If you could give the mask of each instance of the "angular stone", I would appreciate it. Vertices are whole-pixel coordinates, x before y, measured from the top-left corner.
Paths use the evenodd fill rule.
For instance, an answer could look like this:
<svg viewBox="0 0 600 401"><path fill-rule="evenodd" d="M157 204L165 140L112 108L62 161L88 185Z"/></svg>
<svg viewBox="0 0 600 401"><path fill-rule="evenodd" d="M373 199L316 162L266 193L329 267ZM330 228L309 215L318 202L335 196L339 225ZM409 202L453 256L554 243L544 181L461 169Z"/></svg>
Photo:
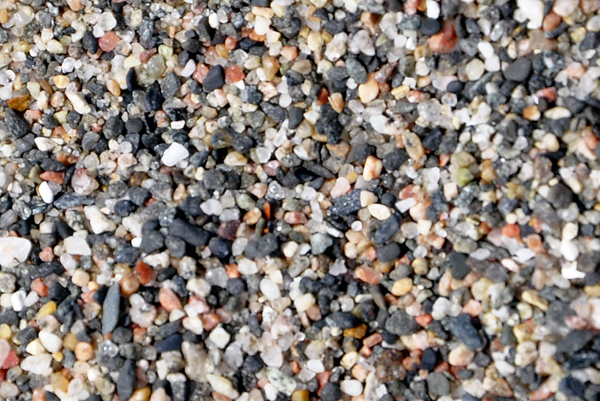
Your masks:
<svg viewBox="0 0 600 401"><path fill-rule="evenodd" d="M33 244L28 240L24 238L12 237L4 237L0 239L0 266L5 267L13 267L27 260Z"/></svg>

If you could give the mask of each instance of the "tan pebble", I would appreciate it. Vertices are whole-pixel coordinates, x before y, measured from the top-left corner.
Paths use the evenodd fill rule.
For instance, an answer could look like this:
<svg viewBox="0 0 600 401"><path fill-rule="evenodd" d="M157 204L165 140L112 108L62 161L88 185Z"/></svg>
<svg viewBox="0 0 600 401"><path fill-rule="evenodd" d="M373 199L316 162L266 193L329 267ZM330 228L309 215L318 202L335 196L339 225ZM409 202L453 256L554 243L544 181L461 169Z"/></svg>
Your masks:
<svg viewBox="0 0 600 401"><path fill-rule="evenodd" d="M415 163L420 165L420 162L424 155L424 150L420 138L414 133L410 131L404 131L402 134L402 139L404 143L405 148L407 152L410 157Z"/></svg>
<svg viewBox="0 0 600 401"><path fill-rule="evenodd" d="M527 107L523 110L523 118L524 116L527 120L534 121L538 121L541 116L541 114L537 106L536 105L532 105Z"/></svg>
<svg viewBox="0 0 600 401"><path fill-rule="evenodd" d="M246 213L243 218L243 222L249 225L253 225L256 224L262 215L262 211L259 208L255 207Z"/></svg>
<svg viewBox="0 0 600 401"><path fill-rule="evenodd" d="M78 342L75 334L70 332L63 338L63 347L73 352Z"/></svg>
<svg viewBox="0 0 600 401"><path fill-rule="evenodd" d="M61 89L65 89L68 85L70 83L70 79L67 76L63 75L57 75L53 77L53 82L57 88Z"/></svg>
<svg viewBox="0 0 600 401"><path fill-rule="evenodd" d="M90 343L84 342L79 342L76 346L74 352L77 359L77 360L85 362L92 358L93 353L93 349Z"/></svg>
<svg viewBox="0 0 600 401"><path fill-rule="evenodd" d="M402 296L407 294L411 291L413 287L413 282L411 281L413 280L408 277L404 278L396 281L392 287L391 292L394 296Z"/></svg>
<svg viewBox="0 0 600 401"><path fill-rule="evenodd" d="M391 212L389 208L387 206L380 204L373 204L368 206L368 210L372 217L376 218L378 220L382 221L387 219L391 216Z"/></svg>
<svg viewBox="0 0 600 401"><path fill-rule="evenodd" d="M372 74L365 83L358 86L358 94L360 99L362 103L368 103L376 99L379 94L379 85Z"/></svg>
<svg viewBox="0 0 600 401"><path fill-rule="evenodd" d="M129 401L145 401L149 400L151 393L151 389L148 387L143 387L145 388L138 389L134 391L134 392L129 399Z"/></svg>
<svg viewBox="0 0 600 401"><path fill-rule="evenodd" d="M547 311L548 307L548 300L542 298L538 292L533 290L525 290L521 295L522 299L526 302L532 305L537 307L543 311Z"/></svg>
<svg viewBox="0 0 600 401"><path fill-rule="evenodd" d="M123 275L120 281L120 286L122 295L128 297L133 294L136 293L140 286L138 279L133 273L130 273Z"/></svg>
<svg viewBox="0 0 600 401"><path fill-rule="evenodd" d="M280 51L281 56L290 61L292 61L296 59L298 55L298 50L296 47L292 46L284 46Z"/></svg>
<svg viewBox="0 0 600 401"><path fill-rule="evenodd" d="M279 70L280 64L277 58L271 56L267 56L263 58L263 70L268 80L273 80L274 76L275 77Z"/></svg>
<svg viewBox="0 0 600 401"><path fill-rule="evenodd" d="M307 44L310 50L314 52L319 52L322 47L324 43L324 41L319 32L311 31L307 39Z"/></svg>
<svg viewBox="0 0 600 401"><path fill-rule="evenodd" d="M297 390L292 394L291 401L309 401L309 392L306 390Z"/></svg>
<svg viewBox="0 0 600 401"><path fill-rule="evenodd" d="M78 270L75 270L71 279L73 283L79 287L83 287L83 286L87 285L90 280L90 274L81 269L76 269Z"/></svg>
<svg viewBox="0 0 600 401"><path fill-rule="evenodd" d="M377 196L373 193L369 191L363 191L365 190L361 191L360 196L361 207L367 207L377 202Z"/></svg>
<svg viewBox="0 0 600 401"><path fill-rule="evenodd" d="M329 98L329 102L332 108L338 113L342 113L344 109L345 103L342 94L338 93L332 93Z"/></svg>
<svg viewBox="0 0 600 401"><path fill-rule="evenodd" d="M166 401L169 399L164 388L160 387L153 391L151 397L150 396L150 401Z"/></svg>
<svg viewBox="0 0 600 401"><path fill-rule="evenodd" d="M370 181L379 177L381 173L383 166L382 161L375 157L371 155L367 159L364 166L363 173L363 177L366 181Z"/></svg>
<svg viewBox="0 0 600 401"><path fill-rule="evenodd" d="M295 61L291 68L294 71L304 75L304 74L308 74L312 69L312 65L311 61L307 59L302 59L304 60L299 60Z"/></svg>
<svg viewBox="0 0 600 401"><path fill-rule="evenodd" d="M107 88L109 92L115 96L120 96L121 94L121 90L120 86L117 81L113 79L109 79L106 83Z"/></svg>

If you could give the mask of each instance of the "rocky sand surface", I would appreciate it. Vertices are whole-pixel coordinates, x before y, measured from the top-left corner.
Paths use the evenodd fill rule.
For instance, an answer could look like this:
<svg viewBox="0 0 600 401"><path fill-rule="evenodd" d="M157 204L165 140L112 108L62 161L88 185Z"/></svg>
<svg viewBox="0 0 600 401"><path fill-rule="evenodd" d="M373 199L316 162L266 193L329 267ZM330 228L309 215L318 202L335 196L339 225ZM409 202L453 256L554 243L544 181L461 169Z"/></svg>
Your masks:
<svg viewBox="0 0 600 401"><path fill-rule="evenodd" d="M0 400L11 401L539 401L600 400L600 119L600 0L19 0L0 0Z"/></svg>

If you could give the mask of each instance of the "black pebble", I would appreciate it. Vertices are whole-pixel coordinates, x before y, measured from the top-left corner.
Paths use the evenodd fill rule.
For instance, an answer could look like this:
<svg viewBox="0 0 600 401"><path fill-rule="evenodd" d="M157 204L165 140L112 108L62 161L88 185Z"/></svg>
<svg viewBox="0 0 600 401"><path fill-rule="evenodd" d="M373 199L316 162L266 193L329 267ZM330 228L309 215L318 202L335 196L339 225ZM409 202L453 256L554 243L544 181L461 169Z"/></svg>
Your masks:
<svg viewBox="0 0 600 401"><path fill-rule="evenodd" d="M337 401L342 398L342 393L338 385L334 383L330 382L324 386L319 395L322 400L323 401Z"/></svg>
<svg viewBox="0 0 600 401"><path fill-rule="evenodd" d="M203 82L203 88L205 92L210 92L220 88L224 85L225 81L225 71L221 65L213 65L210 69L205 78Z"/></svg>
<svg viewBox="0 0 600 401"><path fill-rule="evenodd" d="M98 40L93 34L91 31L86 31L82 39L82 44L85 50L86 50L91 54L95 54L98 52L99 48Z"/></svg>
<svg viewBox="0 0 600 401"><path fill-rule="evenodd" d="M131 396L135 390L136 374L136 369L135 365L132 360L127 359L124 363L119 372L119 374L116 387L117 387L117 393L120 399L124 400L128 400Z"/></svg>
<svg viewBox="0 0 600 401"><path fill-rule="evenodd" d="M504 75L506 79L517 82L524 82L528 78L531 73L532 69L532 62L527 58L523 57L516 60L511 64L504 70Z"/></svg>
<svg viewBox="0 0 600 401"><path fill-rule="evenodd" d="M458 280L462 280L471 270L466 263L468 258L466 254L459 253L454 251L452 251L449 256L449 262L452 268L452 277Z"/></svg>
<svg viewBox="0 0 600 401"><path fill-rule="evenodd" d="M423 34L429 36L437 34L442 28L442 24L439 20L430 18L425 18L421 23L420 29Z"/></svg>

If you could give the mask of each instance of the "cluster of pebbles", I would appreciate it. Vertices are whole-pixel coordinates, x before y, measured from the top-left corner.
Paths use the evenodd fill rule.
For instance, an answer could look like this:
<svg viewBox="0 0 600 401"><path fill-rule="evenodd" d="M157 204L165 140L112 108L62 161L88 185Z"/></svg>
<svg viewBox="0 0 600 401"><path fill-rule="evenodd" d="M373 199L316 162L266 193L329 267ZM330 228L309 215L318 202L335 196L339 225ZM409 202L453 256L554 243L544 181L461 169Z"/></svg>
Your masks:
<svg viewBox="0 0 600 401"><path fill-rule="evenodd" d="M600 145L600 27L599 0L68 0L0 0L0 399L8 401L239 401L600 400Z"/></svg>

